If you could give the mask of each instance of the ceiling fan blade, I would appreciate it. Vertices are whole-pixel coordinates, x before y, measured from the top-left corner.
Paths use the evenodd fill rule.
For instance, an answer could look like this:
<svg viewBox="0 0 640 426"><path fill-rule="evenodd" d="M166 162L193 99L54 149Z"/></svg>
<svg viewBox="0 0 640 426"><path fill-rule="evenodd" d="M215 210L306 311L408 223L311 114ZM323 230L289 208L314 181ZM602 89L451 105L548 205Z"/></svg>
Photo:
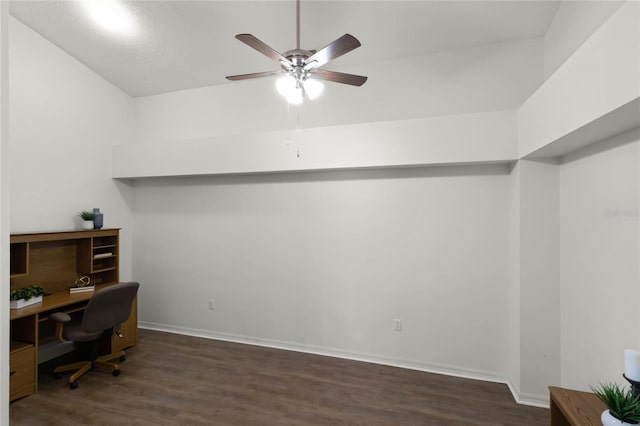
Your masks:
<svg viewBox="0 0 640 426"><path fill-rule="evenodd" d="M275 71L270 71L268 72L262 72L246 74L236 75L230 76L226 76L226 79L234 81L250 79L266 77L274 75L278 75L282 73Z"/></svg>
<svg viewBox="0 0 640 426"><path fill-rule="evenodd" d="M357 86L361 86L367 81L367 77L358 75L350 74L327 70L319 69L313 69L311 73L312 78L328 81Z"/></svg>
<svg viewBox="0 0 640 426"><path fill-rule="evenodd" d="M319 67L359 47L361 44L355 37L349 34L346 34L321 49L305 60L305 68L307 70Z"/></svg>
<svg viewBox="0 0 640 426"><path fill-rule="evenodd" d="M235 38L251 47L288 69L292 66L290 61L280 53L275 50L251 34L237 34Z"/></svg>

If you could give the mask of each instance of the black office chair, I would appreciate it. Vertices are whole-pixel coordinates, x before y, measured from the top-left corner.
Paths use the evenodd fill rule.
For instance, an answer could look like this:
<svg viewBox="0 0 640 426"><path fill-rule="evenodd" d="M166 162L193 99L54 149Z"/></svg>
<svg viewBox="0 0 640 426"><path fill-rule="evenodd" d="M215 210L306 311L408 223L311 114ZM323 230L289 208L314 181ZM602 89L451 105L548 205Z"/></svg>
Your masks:
<svg viewBox="0 0 640 426"><path fill-rule="evenodd" d="M85 373L95 366L105 367L111 370L114 377L120 374L118 362L107 362L117 358L123 362L125 358L125 351L112 352L106 355L98 356L101 338L105 335L115 334L120 335L119 328L130 316L133 301L140 284L136 282L126 282L112 285L96 292L89 301L85 309L80 325L64 327L64 323L70 322L71 318L68 314L61 312L54 313L50 317L57 321L56 335L60 341L72 341L76 343L85 342L90 343L90 353L88 361L77 362L55 368L54 372L57 378L61 378L63 372L78 370L69 379L70 390L78 387L77 380Z"/></svg>

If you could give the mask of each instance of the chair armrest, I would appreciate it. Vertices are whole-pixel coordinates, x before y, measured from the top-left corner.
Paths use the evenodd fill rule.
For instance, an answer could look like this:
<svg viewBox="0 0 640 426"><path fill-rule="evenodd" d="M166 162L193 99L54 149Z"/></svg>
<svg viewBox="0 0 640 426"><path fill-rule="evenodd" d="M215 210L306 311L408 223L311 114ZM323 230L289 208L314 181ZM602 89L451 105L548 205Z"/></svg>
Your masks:
<svg viewBox="0 0 640 426"><path fill-rule="evenodd" d="M71 318L67 313L61 312L56 312L52 314L51 313L50 318L58 322L64 323L68 322L72 319Z"/></svg>
<svg viewBox="0 0 640 426"><path fill-rule="evenodd" d="M56 312L52 314L51 313L50 318L56 321L56 328L55 335L58 340L62 342L67 341L62 337L63 331L63 324L67 322L71 321L71 317L67 313L61 312Z"/></svg>

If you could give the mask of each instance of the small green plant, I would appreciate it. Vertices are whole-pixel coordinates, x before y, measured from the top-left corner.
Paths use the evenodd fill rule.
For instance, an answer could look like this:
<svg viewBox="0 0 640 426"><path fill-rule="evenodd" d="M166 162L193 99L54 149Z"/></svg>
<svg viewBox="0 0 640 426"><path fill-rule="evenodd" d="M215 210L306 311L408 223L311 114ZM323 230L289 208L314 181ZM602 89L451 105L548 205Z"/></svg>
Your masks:
<svg viewBox="0 0 640 426"><path fill-rule="evenodd" d="M93 211L87 211L85 210L78 213L79 218L80 216L83 220L88 221L93 221L95 218L95 213L91 212Z"/></svg>
<svg viewBox="0 0 640 426"><path fill-rule="evenodd" d="M18 300L23 299L27 300L45 294L45 290L41 287L36 285L31 286L10 291L10 300Z"/></svg>
<svg viewBox="0 0 640 426"><path fill-rule="evenodd" d="M605 383L596 388L590 387L594 393L604 404L608 408L611 415L620 421L631 424L640 424L640 396L634 394L631 389L621 387L615 383Z"/></svg>

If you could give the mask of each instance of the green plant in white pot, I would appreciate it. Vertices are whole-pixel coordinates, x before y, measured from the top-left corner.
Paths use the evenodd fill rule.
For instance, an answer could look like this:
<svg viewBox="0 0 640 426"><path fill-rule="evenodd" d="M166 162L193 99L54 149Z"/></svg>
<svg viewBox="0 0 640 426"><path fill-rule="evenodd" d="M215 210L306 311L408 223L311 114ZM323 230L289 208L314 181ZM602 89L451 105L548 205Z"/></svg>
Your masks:
<svg viewBox="0 0 640 426"><path fill-rule="evenodd" d="M89 211L84 210L84 211L79 212L78 215L83 221L83 229L87 229L87 230L95 228L94 227L95 212Z"/></svg>
<svg viewBox="0 0 640 426"><path fill-rule="evenodd" d="M42 301L42 297L45 293L44 288L36 285L31 286L17 289L10 292L10 309L18 309L33 304L38 303Z"/></svg>
<svg viewBox="0 0 640 426"><path fill-rule="evenodd" d="M624 388L615 383L607 383L595 388L591 388L594 393L604 404L608 408L602 414L601 419L603 426L622 425L629 425L640 424L640 396L634 394L630 388Z"/></svg>

